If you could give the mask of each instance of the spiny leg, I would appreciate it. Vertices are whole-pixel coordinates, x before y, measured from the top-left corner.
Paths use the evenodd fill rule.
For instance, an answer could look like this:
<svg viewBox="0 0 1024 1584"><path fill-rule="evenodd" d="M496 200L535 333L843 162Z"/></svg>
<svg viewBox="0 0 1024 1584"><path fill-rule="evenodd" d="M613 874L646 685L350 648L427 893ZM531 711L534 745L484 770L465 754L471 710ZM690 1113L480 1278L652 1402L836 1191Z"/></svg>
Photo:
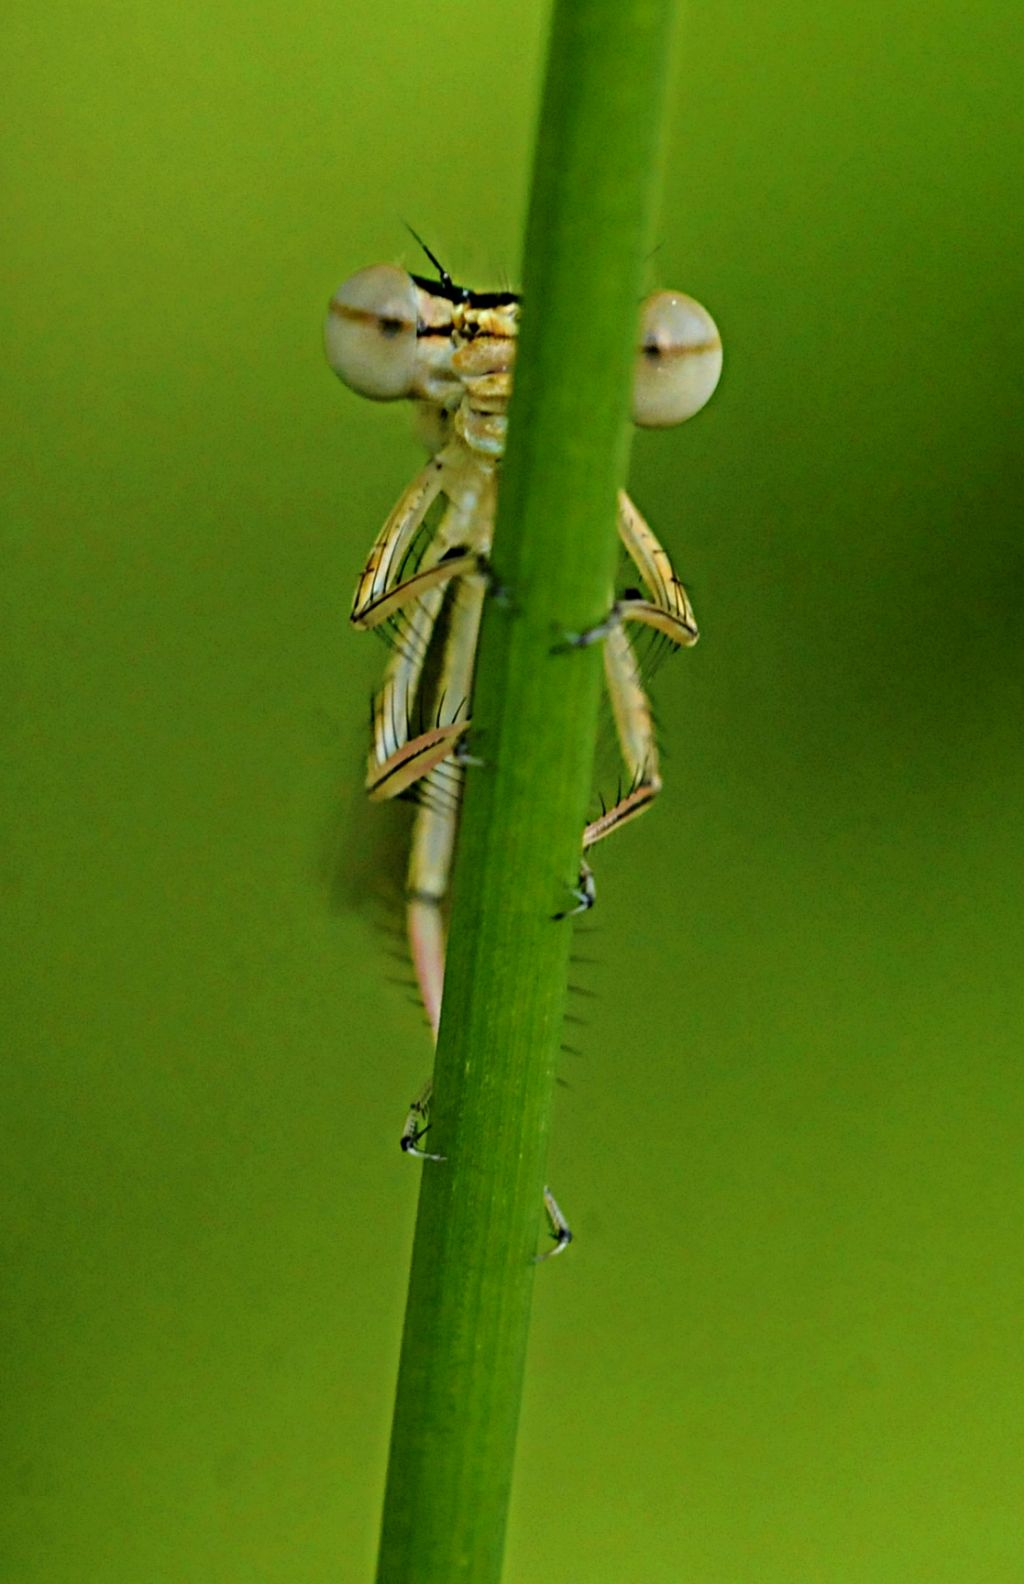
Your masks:
<svg viewBox="0 0 1024 1584"><path fill-rule="evenodd" d="M468 706L481 610L487 584L479 566L488 549L493 512L493 470L469 463L461 467L461 489L449 480L444 489L451 492L448 507L413 576L383 589L370 615L375 625L385 611L395 631L396 645L375 703L368 786L372 798L381 799L408 793L418 785L420 806L414 823L408 882L408 928L416 977L435 1041L439 1024L445 942L440 907L446 891L458 814L461 770L449 763L468 724ZM456 588L438 682L438 715L434 726L410 738L410 723L428 652L449 583ZM426 1130L430 1095L428 1084L413 1104L402 1137L402 1149L419 1155L418 1140Z"/></svg>
<svg viewBox="0 0 1024 1584"><path fill-rule="evenodd" d="M411 726L429 646L445 596L445 587L437 586L420 595L396 638L381 687L373 702L371 742L366 784L370 799L380 801L404 795L449 756L468 725L468 719L443 724L439 718L412 737Z"/></svg>
<svg viewBox="0 0 1024 1584"><path fill-rule="evenodd" d="M693 610L684 586L676 574L668 555L628 495L620 491L617 517L620 539L652 597L648 598L635 589L613 600L605 619L582 632L566 634L554 652L588 646L601 640L625 621L631 620L654 629L669 640L673 647L691 647L698 641L699 632Z"/></svg>
<svg viewBox="0 0 1024 1584"><path fill-rule="evenodd" d="M664 634L674 646L691 647L698 641L699 632L691 603L667 553L642 515L626 492L619 491L617 520L621 541L652 596L650 601L630 595L620 602L621 618L639 621Z"/></svg>
<svg viewBox="0 0 1024 1584"><path fill-rule="evenodd" d="M407 558L438 495L446 495L461 525L479 517L477 506L481 496L493 490L493 466L473 455L461 441L453 441L431 459L399 497L373 544L357 583L350 620L360 629L371 629L390 619L398 608L423 589L415 584L416 573L410 578L405 575ZM469 540L451 537L446 548L458 545L481 549L485 554L490 545L471 546ZM427 564L421 560L417 572Z"/></svg>
<svg viewBox="0 0 1024 1584"><path fill-rule="evenodd" d="M692 647L700 636L690 599L665 550L626 492L619 492L618 523L621 539L652 598L630 593L616 602L606 625L605 673L619 744L628 775L627 792L585 828L584 850L649 807L661 787L657 746L649 700L641 682L635 652L623 625L628 620L653 629L676 647Z"/></svg>
<svg viewBox="0 0 1024 1584"><path fill-rule="evenodd" d="M645 810L661 788L657 746L648 698L639 680L639 666L629 638L620 623L614 623L605 632L603 655L606 687L612 709L617 739L627 774L627 791L584 828L582 845L584 854L602 838ZM572 892L574 906L554 915L555 920L582 914L595 904L596 894L593 873L585 856L581 859L578 883Z"/></svg>
<svg viewBox="0 0 1024 1584"><path fill-rule="evenodd" d="M423 778L422 791L414 822L407 879L408 930L414 967L422 999L435 1040L439 1027L445 951L445 933L441 910L448 888L461 796L461 767L442 762ZM471 693L476 646L486 588L483 578L463 579L456 588L439 681L440 706L458 714L467 709Z"/></svg>
<svg viewBox="0 0 1024 1584"><path fill-rule="evenodd" d="M388 594L401 583L404 560L416 535L445 482L444 458L439 454L426 466L403 492L385 522L372 547L357 584L350 619L358 628L370 628L387 619L389 611L384 603Z"/></svg>
<svg viewBox="0 0 1024 1584"><path fill-rule="evenodd" d="M374 800L401 796L419 783L424 790L414 826L409 888L409 929L417 981L435 1040L438 1026L445 945L439 910L430 893L440 871L443 896L458 810L458 797L440 783L445 765L469 722L456 716L467 704L479 615L457 592L441 673L439 714L435 725L411 739L410 725L430 645L449 584L477 571L489 545L489 525L479 507L492 491L488 470L467 466L464 452L458 451L459 468L444 468L444 457L425 469L402 496L373 547L356 592L353 622L370 628L388 622L394 646L380 691L374 700L368 790ZM400 577L405 559L431 505L442 492L449 495L448 507L410 578ZM417 1147L427 1129L431 1089L429 1081L413 1102L400 1140L404 1152L440 1160ZM455 688L453 718L443 721L440 712ZM468 472L473 486L465 492L457 488ZM467 649L470 657L469 680L465 680ZM469 540L473 550L460 549Z"/></svg>
<svg viewBox="0 0 1024 1584"><path fill-rule="evenodd" d="M646 810L662 786L655 732L648 697L639 679L639 667L629 636L620 624L608 631L604 646L605 682L612 709L616 733L627 776L626 790L611 807L586 826L583 838L584 853L610 833Z"/></svg>
<svg viewBox="0 0 1024 1584"><path fill-rule="evenodd" d="M621 539L651 597L633 591L614 601L605 620L583 633L568 635L568 646L585 646L603 639L606 681L622 756L628 773L627 791L584 830L584 853L603 837L646 810L661 788L656 742L649 701L639 678L639 668L632 645L623 627L630 620L657 632L675 648L696 644L699 634L692 606L667 554L626 492L618 493L618 526ZM578 905L571 912L581 912L594 903L593 875L584 859L575 896Z"/></svg>
<svg viewBox="0 0 1024 1584"><path fill-rule="evenodd" d="M487 478L473 490L469 510L461 499L452 499L413 576L389 589L378 605L387 604L395 649L387 665L384 682L374 702L373 737L367 783L369 795L376 800L400 796L426 777L453 752L468 724L468 718L440 721L411 738L410 726L432 635L445 598L446 586L465 578L482 578L489 541L489 523L481 520L480 499L490 486ZM468 701L468 690L459 698Z"/></svg>
<svg viewBox="0 0 1024 1584"><path fill-rule="evenodd" d="M439 1028L445 964L446 938L442 907L448 888L461 796L461 767L453 778L449 764L439 763L423 779L423 791L414 821L407 881L407 926L414 971L435 1044ZM457 712L468 708L480 621L487 582L480 576L461 580L456 586L438 686L442 706ZM426 1130L431 1088L429 1082L413 1104L402 1133L402 1150L423 1156L417 1145Z"/></svg>

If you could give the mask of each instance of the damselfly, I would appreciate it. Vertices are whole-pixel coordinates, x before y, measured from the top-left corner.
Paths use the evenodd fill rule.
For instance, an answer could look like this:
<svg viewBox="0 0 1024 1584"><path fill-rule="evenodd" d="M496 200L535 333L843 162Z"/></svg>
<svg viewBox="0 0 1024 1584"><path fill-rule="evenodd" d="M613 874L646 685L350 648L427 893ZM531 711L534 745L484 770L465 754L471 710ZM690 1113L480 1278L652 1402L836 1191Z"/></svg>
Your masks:
<svg viewBox="0 0 1024 1584"><path fill-rule="evenodd" d="M359 629L384 629L392 645L382 685L374 701L367 787L371 799L413 797L417 803L407 877L407 919L410 950L420 994L435 1038L439 1027L445 960L444 902L449 881L465 765L478 630L491 579L489 561L520 314L520 298L513 292L479 293L457 285L427 250L439 278L428 280L388 264L363 269L344 282L330 301L324 332L328 363L351 390L375 400L411 399L418 403L432 457L400 496L370 551L355 592L351 621ZM618 496L618 533L644 587L609 599L608 617L597 627L567 640L578 645L603 640L605 679L625 774L622 793L582 834L581 874L573 912L591 905L595 892L586 854L597 842L648 807L662 785L651 713L627 624L655 631L673 648L693 646L699 634L690 602L667 554L627 494ZM713 321L703 306L681 293L663 291L648 298L641 308L632 403L633 421L648 428L673 426L698 412L716 388L722 365L721 341ZM418 1147L427 1127L430 1086L414 1102L401 1139L406 1152L437 1160ZM571 1234L548 1191L544 1193L557 1253ZM437 635L441 652L427 664Z"/></svg>

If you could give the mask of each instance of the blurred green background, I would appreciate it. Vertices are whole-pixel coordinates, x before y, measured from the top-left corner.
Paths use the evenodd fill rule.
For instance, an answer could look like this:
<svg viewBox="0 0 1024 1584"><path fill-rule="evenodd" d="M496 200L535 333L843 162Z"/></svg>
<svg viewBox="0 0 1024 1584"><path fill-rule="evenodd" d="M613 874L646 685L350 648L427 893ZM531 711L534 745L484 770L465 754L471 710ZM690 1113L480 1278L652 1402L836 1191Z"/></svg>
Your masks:
<svg viewBox="0 0 1024 1584"><path fill-rule="evenodd" d="M3 320L4 973L5 1577L19 1584L358 1584L371 1576L416 1188L396 1135L430 1055L419 1013L387 978L388 871L401 864L402 821L361 801L366 703L383 651L345 629L353 578L388 507L419 461L407 412L359 402L326 372L318 342L323 304L341 277L382 259L420 266L402 219L418 227L459 279L491 288L516 279L548 7L477 4L26 4L5 8ZM727 344L726 376L712 406L685 430L637 438L631 486L690 584L705 638L656 679L669 783L657 811L598 854L599 898L579 982L599 993L559 1096L550 1174L580 1241L541 1275L507 1565L508 1583L1019 1584L1021 876L1021 288L1017 7L1008 1L709 3L685 16L654 283L685 287L713 308Z"/></svg>

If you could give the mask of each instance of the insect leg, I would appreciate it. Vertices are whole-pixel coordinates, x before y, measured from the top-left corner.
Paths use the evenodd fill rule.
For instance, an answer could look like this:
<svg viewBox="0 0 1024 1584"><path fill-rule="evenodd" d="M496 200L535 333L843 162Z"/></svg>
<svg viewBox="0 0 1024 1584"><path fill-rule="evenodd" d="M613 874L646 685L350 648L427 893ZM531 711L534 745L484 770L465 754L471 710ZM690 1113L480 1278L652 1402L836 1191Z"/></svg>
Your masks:
<svg viewBox="0 0 1024 1584"><path fill-rule="evenodd" d="M407 928L414 973L435 1044L439 1027L445 968L446 937L442 906L448 888L461 796L461 768L438 763L424 778L424 790L414 821L407 881ZM439 683L442 710L460 711L467 708L486 583L478 577L457 584ZM403 1152L438 1161L444 1157L419 1150L418 1145L426 1130L432 1084L429 1080L411 1107L400 1138Z"/></svg>
<svg viewBox="0 0 1024 1584"><path fill-rule="evenodd" d="M424 791L414 821L407 884L407 922L413 963L423 1003L436 1040L439 1024L444 972L445 932L441 909L448 888L461 794L461 767L441 762L424 777ZM456 589L439 684L443 713L462 717L446 724L442 718L436 731L466 726L479 626L487 586L482 576L461 580Z"/></svg>
<svg viewBox="0 0 1024 1584"><path fill-rule="evenodd" d="M651 595L650 600L634 594L618 600L619 619L636 620L661 632L676 646L691 647L698 641L699 632L691 603L667 553L636 506L624 491L620 491L618 499L618 525L621 540Z"/></svg>
<svg viewBox="0 0 1024 1584"><path fill-rule="evenodd" d="M695 645L699 635L691 603L664 549L627 494L620 492L618 500L618 524L621 539L651 596L631 591L614 602L605 620L583 633L568 636L568 644L582 647L603 639L606 683L612 705L618 739L628 774L628 791L586 827L583 840L584 852L614 829L647 809L661 787L657 749L649 701L640 680L636 655L623 627L628 620L652 628L675 647ZM584 862L577 892L577 912L592 904L594 897L592 875Z"/></svg>
<svg viewBox="0 0 1024 1584"><path fill-rule="evenodd" d="M549 1220L551 1230L550 1234L555 1246L533 1257L535 1263L541 1263L562 1252L573 1239L572 1231L550 1189L546 1185L543 1192L545 1210Z"/></svg>
<svg viewBox="0 0 1024 1584"><path fill-rule="evenodd" d="M466 515L462 502L465 496L475 497L480 488L479 476L485 476L487 471L468 457L461 442L448 445L431 459L402 494L387 519L372 547L357 584L350 621L361 629L374 628L390 618L403 602L403 597L393 598L399 589L413 581L403 576L406 557L432 505L441 492L449 496L459 522L464 521ZM448 539L447 548L458 545L459 539ZM412 598L427 585L414 586ZM436 573L433 581L443 581L443 577ZM486 475L484 482L494 486Z"/></svg>
<svg viewBox="0 0 1024 1584"><path fill-rule="evenodd" d="M670 559L651 529L628 495L620 491L618 501L618 525L620 538L649 592L650 598L635 590L615 599L605 619L581 633L568 634L562 647L585 647L604 638L624 621L632 620L657 630L675 647L691 647L698 641L699 632L692 607L685 589L675 572Z"/></svg>
<svg viewBox="0 0 1024 1584"><path fill-rule="evenodd" d="M661 784L657 747L649 701L639 679L639 667L630 641L620 622L615 622L605 632L604 657L605 679L620 749L627 773L627 790L613 805L585 827L582 843L584 854L602 838L645 810L660 790ZM575 916L595 905L596 893L592 870L584 857L581 861L578 883L572 893L574 906L553 916L557 919Z"/></svg>
<svg viewBox="0 0 1024 1584"><path fill-rule="evenodd" d="M415 574L392 588L378 602L378 609L386 605L393 630L394 650L387 666L383 686L374 701L372 742L366 788L374 801L402 795L450 756L468 725L468 715L442 723L439 718L433 726L410 739L410 722L434 628L443 604L447 584L480 572L484 552L476 547L464 548L466 525L460 506L451 502Z"/></svg>
<svg viewBox="0 0 1024 1584"><path fill-rule="evenodd" d="M432 1092L432 1080L428 1080L416 1098L412 1103L400 1139L400 1145L403 1152L417 1158L436 1161L443 1161L445 1156L421 1150L418 1146L429 1127L428 1117Z"/></svg>
<svg viewBox="0 0 1024 1584"><path fill-rule="evenodd" d="M357 584L350 619L355 626L364 628L376 626L389 612L380 613L381 600L401 581L403 560L416 534L445 483L444 459L437 455L417 476L402 494L389 515L372 547Z"/></svg>
<svg viewBox="0 0 1024 1584"><path fill-rule="evenodd" d="M616 731L627 774L627 790L615 803L585 827L583 842L584 852L616 828L645 811L660 790L662 785L657 747L649 701L639 678L639 668L628 636L621 625L616 625L607 633L604 650L605 680L612 708Z"/></svg>

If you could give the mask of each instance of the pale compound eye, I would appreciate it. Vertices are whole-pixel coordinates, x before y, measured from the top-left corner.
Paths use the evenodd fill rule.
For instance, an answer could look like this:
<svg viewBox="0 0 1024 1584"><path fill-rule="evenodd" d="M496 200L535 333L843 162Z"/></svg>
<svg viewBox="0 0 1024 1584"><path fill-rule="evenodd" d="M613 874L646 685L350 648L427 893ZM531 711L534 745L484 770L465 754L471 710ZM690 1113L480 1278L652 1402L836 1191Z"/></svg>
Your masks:
<svg viewBox="0 0 1024 1584"><path fill-rule="evenodd" d="M664 291L647 298L642 310L639 348L634 372L633 421L643 427L664 427L678 424L698 412L713 394L721 373L723 357L719 330L703 305L681 293Z"/></svg>
<svg viewBox="0 0 1024 1584"><path fill-rule="evenodd" d="M396 266L382 265L366 268L348 278L331 298L324 326L324 340L327 359L334 372L354 391L377 401L395 400L410 394L416 368L417 354L417 287L409 274Z"/></svg>

